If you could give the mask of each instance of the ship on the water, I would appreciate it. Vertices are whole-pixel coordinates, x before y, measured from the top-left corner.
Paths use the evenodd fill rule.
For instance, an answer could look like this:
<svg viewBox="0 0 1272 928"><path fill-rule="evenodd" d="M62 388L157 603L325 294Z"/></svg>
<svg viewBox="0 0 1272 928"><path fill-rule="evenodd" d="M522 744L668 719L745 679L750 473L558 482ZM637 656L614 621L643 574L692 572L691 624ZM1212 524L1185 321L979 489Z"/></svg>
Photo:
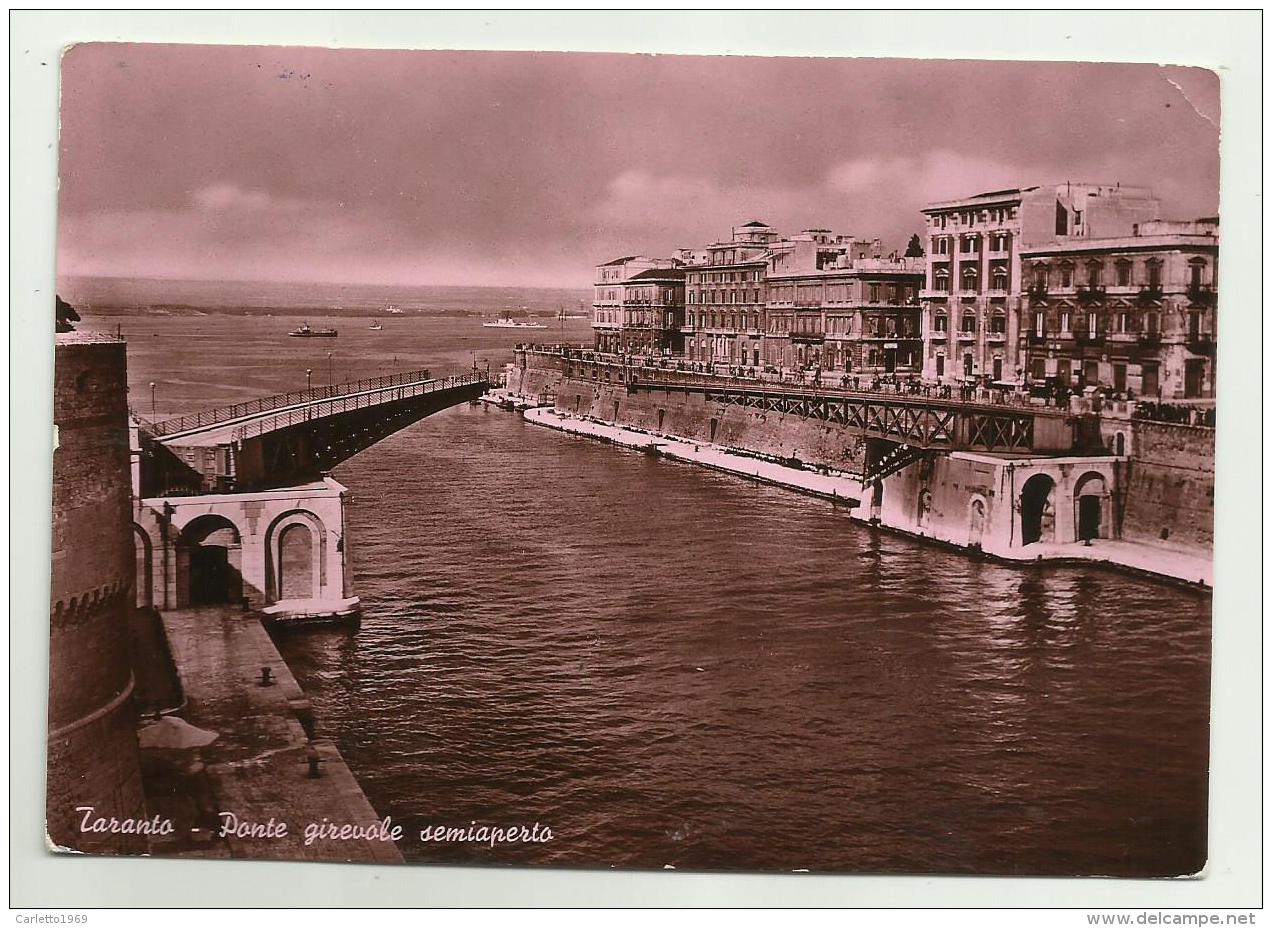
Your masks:
<svg viewBox="0 0 1272 928"><path fill-rule="evenodd" d="M532 320L522 319L515 319L505 312L494 321L483 322L483 327L496 328L537 329L543 329L548 328L546 324Z"/></svg>
<svg viewBox="0 0 1272 928"><path fill-rule="evenodd" d="M338 333L336 329L330 328L313 329L307 322L303 322L298 328L288 333L289 337L337 337Z"/></svg>

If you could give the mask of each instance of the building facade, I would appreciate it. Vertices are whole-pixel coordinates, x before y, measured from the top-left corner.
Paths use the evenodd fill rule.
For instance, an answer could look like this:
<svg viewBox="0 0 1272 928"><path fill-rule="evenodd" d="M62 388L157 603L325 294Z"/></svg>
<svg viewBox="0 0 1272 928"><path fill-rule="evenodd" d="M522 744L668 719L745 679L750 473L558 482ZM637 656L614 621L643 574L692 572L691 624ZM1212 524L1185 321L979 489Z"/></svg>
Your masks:
<svg viewBox="0 0 1272 928"><path fill-rule="evenodd" d="M622 350L622 326L624 315L625 281L648 270L679 267L680 262L673 258L651 258L644 256L624 256L596 266L592 318L595 350L616 354Z"/></svg>
<svg viewBox="0 0 1272 928"><path fill-rule="evenodd" d="M649 356L670 356L683 354L683 339L682 328L684 317L685 269L676 267L657 267L636 273L622 282L621 312L619 320L618 349L621 353Z"/></svg>
<svg viewBox="0 0 1272 928"><path fill-rule="evenodd" d="M829 230L812 229L777 245L769 252L763 357L765 368L808 370L845 374L918 373L921 367L922 349L918 295L924 281L924 260L879 256L880 240L864 240L832 234Z"/></svg>
<svg viewBox="0 0 1272 928"><path fill-rule="evenodd" d="M753 221L732 229L729 240L710 244L698 254L705 259L686 267L685 294L684 354L687 361L712 365L758 367L761 363L765 324L767 252L780 238L766 223Z"/></svg>
<svg viewBox="0 0 1272 928"><path fill-rule="evenodd" d="M1028 380L1079 389L1098 385L1117 394L1152 400L1210 399L1214 397L1218 245L1218 219L1205 219L1188 222L1149 221L1139 224L1131 236L1092 238L1021 249L1027 292L1023 357Z"/></svg>
<svg viewBox="0 0 1272 928"><path fill-rule="evenodd" d="M993 191L971 197L932 204L923 210L926 224L927 279L922 293L923 379L946 383L973 381L1018 384L1024 382L1022 311L1026 302L1021 265L1021 248L1090 238L1131 235L1139 224L1158 218L1158 204L1148 189L1106 185L1067 183Z"/></svg>

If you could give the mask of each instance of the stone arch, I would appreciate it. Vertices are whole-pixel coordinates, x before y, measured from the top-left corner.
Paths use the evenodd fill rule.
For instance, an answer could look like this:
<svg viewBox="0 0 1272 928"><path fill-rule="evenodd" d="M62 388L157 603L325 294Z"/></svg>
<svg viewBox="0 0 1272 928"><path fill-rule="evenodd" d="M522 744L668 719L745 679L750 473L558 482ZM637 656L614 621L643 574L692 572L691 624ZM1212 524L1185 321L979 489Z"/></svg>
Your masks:
<svg viewBox="0 0 1272 928"><path fill-rule="evenodd" d="M279 515L269 524L265 539L265 585L266 603L273 603L285 598L321 598L327 584L326 556L327 552L327 529L321 518L310 510L302 509L292 509ZM288 566L294 570L298 567L291 558L284 559L284 534L293 534L290 529L303 529L309 532L309 596L291 597L285 594L295 592L287 578Z"/></svg>
<svg viewBox="0 0 1272 928"><path fill-rule="evenodd" d="M1027 480L1021 490L1019 502L1022 546L1038 542L1055 542L1055 503L1056 485L1054 479L1049 475L1040 473L1034 475Z"/></svg>
<svg viewBox="0 0 1272 928"><path fill-rule="evenodd" d="M1109 524L1111 509L1108 503L1109 497L1107 480L1103 474L1093 471L1084 474L1075 482L1073 495L1075 536L1076 540L1085 542L1094 539L1110 537Z"/></svg>
<svg viewBox="0 0 1272 928"><path fill-rule="evenodd" d="M154 606L154 571L153 544L147 532L138 524L132 523L135 552L135 606L139 608L147 608Z"/></svg>
<svg viewBox="0 0 1272 928"><path fill-rule="evenodd" d="M231 520L221 514L204 514L193 519L182 528L177 543L177 605L204 605L241 602L243 598L242 545L240 530Z"/></svg>

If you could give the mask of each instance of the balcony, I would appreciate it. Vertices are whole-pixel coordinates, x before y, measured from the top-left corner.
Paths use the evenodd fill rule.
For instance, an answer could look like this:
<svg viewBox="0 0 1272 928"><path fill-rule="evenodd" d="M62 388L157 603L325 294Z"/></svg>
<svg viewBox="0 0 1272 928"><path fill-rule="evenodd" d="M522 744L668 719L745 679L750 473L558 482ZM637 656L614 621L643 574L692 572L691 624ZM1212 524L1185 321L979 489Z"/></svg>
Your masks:
<svg viewBox="0 0 1272 928"><path fill-rule="evenodd" d="M1027 341L1029 345L1045 345L1048 341L1047 333L1039 334L1035 332L1031 332L1027 337Z"/></svg>
<svg viewBox="0 0 1272 928"><path fill-rule="evenodd" d="M1213 286L1196 284L1189 286L1186 292L1191 304L1196 306L1211 307L1215 305L1217 301L1217 295Z"/></svg>
<svg viewBox="0 0 1272 928"><path fill-rule="evenodd" d="M1007 336L1006 335L1005 331L991 331L986 334L986 340L990 342L1005 342Z"/></svg>
<svg viewBox="0 0 1272 928"><path fill-rule="evenodd" d="M1206 333L1190 333L1187 338L1186 345L1189 351L1195 354L1210 356L1214 354L1215 350L1215 341L1213 335Z"/></svg>
<svg viewBox="0 0 1272 928"><path fill-rule="evenodd" d="M946 300L952 295L948 290L932 289L925 288L920 291L920 298L930 300Z"/></svg>
<svg viewBox="0 0 1272 928"><path fill-rule="evenodd" d="M819 342L824 341L825 335L824 330L811 331L808 330L804 331L792 331L787 333L792 341L803 342Z"/></svg>
<svg viewBox="0 0 1272 928"><path fill-rule="evenodd" d="M1106 291L1103 287L1095 286L1078 286L1076 293L1078 304L1084 307L1088 307L1102 304L1105 300L1106 296Z"/></svg>
<svg viewBox="0 0 1272 928"><path fill-rule="evenodd" d="M1161 332L1140 332L1137 337L1137 342L1141 347L1152 348L1159 348L1162 342Z"/></svg>
<svg viewBox="0 0 1272 928"><path fill-rule="evenodd" d="M1093 332L1086 330L1077 330L1072 333L1073 342L1078 346L1100 346L1105 344L1106 339L1105 334L1097 331Z"/></svg>
<svg viewBox="0 0 1272 928"><path fill-rule="evenodd" d="M1046 303L1048 299L1048 290L1046 284L1033 284L1028 287L1027 294L1030 304L1035 305L1042 303Z"/></svg>
<svg viewBox="0 0 1272 928"><path fill-rule="evenodd" d="M1163 297L1163 290L1161 284L1155 284L1141 287L1138 292L1138 304L1141 306L1161 304Z"/></svg>

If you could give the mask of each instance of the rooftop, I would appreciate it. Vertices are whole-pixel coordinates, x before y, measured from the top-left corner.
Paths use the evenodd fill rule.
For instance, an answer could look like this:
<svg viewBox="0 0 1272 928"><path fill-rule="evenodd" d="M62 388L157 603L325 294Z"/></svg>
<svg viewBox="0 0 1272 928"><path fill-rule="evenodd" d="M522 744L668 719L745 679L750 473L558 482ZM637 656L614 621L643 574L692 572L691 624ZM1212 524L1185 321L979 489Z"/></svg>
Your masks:
<svg viewBox="0 0 1272 928"><path fill-rule="evenodd" d="M638 273L629 278L628 281L647 280L682 280L685 276L685 272L683 268L653 268Z"/></svg>

